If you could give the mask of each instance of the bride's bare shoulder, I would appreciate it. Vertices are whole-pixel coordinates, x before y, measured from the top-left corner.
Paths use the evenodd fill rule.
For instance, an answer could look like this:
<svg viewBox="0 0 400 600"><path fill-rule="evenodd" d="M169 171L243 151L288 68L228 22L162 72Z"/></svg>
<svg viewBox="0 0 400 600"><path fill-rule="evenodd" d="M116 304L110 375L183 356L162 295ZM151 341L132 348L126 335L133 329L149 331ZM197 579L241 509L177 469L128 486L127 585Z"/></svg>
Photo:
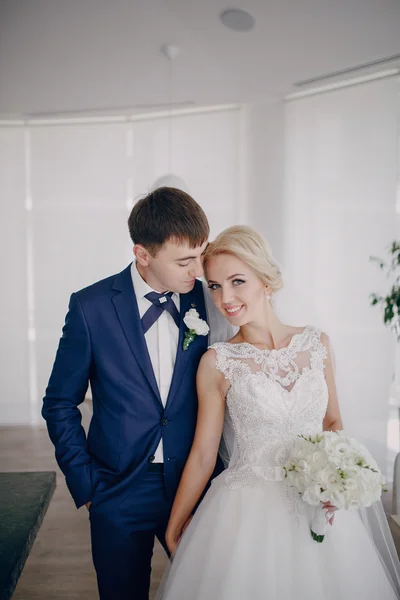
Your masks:
<svg viewBox="0 0 400 600"><path fill-rule="evenodd" d="M201 358L197 374L197 384L205 385L209 388L218 388L221 394L225 394L228 386L225 376L224 371L218 363L217 351L214 347L210 347Z"/></svg>
<svg viewBox="0 0 400 600"><path fill-rule="evenodd" d="M217 354L217 349L213 346L212 346L208 348L208 349L203 355L201 358L199 365L199 370L201 370L208 369L206 370L212 369L217 370L216 368Z"/></svg>

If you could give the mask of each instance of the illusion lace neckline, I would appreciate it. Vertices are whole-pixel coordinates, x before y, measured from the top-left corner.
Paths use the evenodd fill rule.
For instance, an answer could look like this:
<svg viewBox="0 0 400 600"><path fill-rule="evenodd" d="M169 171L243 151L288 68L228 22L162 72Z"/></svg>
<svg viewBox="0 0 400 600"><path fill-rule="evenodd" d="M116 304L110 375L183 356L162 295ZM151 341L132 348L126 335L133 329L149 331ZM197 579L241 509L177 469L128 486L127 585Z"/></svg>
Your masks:
<svg viewBox="0 0 400 600"><path fill-rule="evenodd" d="M261 353L273 353L271 354L278 353L284 351L290 350L294 343L300 338L306 334L310 326L306 325L301 332L294 334L287 345L281 348L275 349L277 348L267 349L261 349L254 345L248 342L239 342L237 343L225 342L226 345L234 347L244 346L249 347Z"/></svg>

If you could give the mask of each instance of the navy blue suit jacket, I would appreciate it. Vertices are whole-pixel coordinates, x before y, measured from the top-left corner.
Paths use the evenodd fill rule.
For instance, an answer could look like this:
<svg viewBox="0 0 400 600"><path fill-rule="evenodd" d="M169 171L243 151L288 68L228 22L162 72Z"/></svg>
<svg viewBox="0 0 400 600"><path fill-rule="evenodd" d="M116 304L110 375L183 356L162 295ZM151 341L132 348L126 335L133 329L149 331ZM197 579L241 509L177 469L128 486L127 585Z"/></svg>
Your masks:
<svg viewBox="0 0 400 600"><path fill-rule="evenodd" d="M165 481L168 496L172 501L193 440L197 414L196 373L200 359L207 347L208 336L197 336L186 352L181 349L186 328L183 322L184 314L194 306L202 319L207 319L202 284L198 280L191 292L180 296L181 325L175 367L166 406L162 404L143 333L129 266L124 271L73 294L70 300L69 308L43 404L42 414L46 421L50 437L56 447L56 457L77 507L94 499L96 494L117 496L128 480L130 488L147 470L149 461L163 437ZM78 407L83 401L90 380L93 400L93 414L87 438L81 423L81 415Z"/></svg>

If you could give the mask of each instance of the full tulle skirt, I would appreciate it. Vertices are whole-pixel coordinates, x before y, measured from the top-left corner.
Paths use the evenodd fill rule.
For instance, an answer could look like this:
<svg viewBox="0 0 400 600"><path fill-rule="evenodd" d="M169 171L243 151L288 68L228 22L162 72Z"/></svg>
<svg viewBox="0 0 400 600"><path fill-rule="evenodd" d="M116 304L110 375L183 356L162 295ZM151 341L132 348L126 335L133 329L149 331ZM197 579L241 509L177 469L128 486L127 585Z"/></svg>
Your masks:
<svg viewBox="0 0 400 600"><path fill-rule="evenodd" d="M328 527L323 543L315 543L310 532L311 508L305 506L300 515L295 515L285 489L286 482L265 482L258 487L226 487L224 473L215 479L181 540L158 594L156 600L391 600L399 597L393 587L372 541L357 512L339 511L335 514L334 524Z"/></svg>

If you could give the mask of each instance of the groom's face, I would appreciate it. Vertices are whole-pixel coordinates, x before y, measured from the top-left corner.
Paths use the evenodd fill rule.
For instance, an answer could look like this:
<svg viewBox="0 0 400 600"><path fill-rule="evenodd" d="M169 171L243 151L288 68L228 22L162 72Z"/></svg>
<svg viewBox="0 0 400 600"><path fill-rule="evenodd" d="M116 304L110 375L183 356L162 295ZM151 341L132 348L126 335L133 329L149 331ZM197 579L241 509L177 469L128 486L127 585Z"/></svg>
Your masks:
<svg viewBox="0 0 400 600"><path fill-rule="evenodd" d="M178 293L187 293L193 289L196 278L203 276L202 255L208 242L206 242L200 246L191 249L188 241L184 242L179 242L172 240L167 240L154 257L149 254L147 272L148 284L154 289L161 292L169 290Z"/></svg>

